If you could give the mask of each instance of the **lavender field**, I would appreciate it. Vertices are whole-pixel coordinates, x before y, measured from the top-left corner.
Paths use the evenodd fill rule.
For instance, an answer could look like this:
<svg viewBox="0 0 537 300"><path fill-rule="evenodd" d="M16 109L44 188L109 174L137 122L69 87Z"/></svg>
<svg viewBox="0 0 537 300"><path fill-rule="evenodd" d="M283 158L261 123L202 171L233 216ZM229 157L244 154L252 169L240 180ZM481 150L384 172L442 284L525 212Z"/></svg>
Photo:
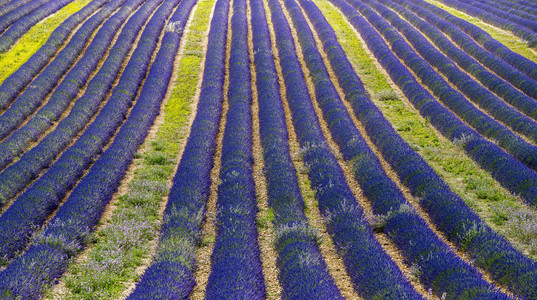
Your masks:
<svg viewBox="0 0 537 300"><path fill-rule="evenodd" d="M0 299L537 299L537 1L527 0L0 0Z"/></svg>

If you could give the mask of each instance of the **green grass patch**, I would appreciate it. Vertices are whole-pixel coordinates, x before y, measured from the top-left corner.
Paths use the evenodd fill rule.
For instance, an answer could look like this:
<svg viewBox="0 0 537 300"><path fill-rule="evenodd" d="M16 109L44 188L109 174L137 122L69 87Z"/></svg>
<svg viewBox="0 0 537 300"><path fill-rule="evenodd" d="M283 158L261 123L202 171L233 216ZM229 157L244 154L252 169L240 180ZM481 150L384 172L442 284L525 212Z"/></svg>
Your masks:
<svg viewBox="0 0 537 300"><path fill-rule="evenodd" d="M426 160L429 165L436 171L467 204L475 210L486 223L503 234L521 250L528 254L533 255L537 252L537 243L529 243L513 233L517 223L509 221L510 215L500 215L497 210L499 204L517 209L532 210L522 203L520 199L513 195L503 188L486 172L467 156L461 148L455 145L435 131L428 121L422 118L416 110L408 103L402 101L390 84L387 77L375 60L367 53L365 45L340 12L326 0L313 0L325 16L337 34L340 43L371 96L373 101L405 141Z"/></svg>
<svg viewBox="0 0 537 300"><path fill-rule="evenodd" d="M65 288L63 292L58 290L49 292L48 298L58 297L64 299L119 299L129 284L135 283L139 278L136 269L149 261L151 246L156 241L162 216L160 215L163 204L163 197L169 193L168 181L174 176L173 171L178 162L178 156L181 144L184 140L185 132L188 128L188 119L198 80L199 71L201 67L204 40L207 34L210 14L215 0L200 0L197 5L194 17L185 40L185 48L179 62L178 76L173 85L173 90L165 108L164 120L153 139L148 141L140 148L135 160L136 167L127 192L119 197L112 215L101 228L93 234L93 247L89 250L85 259L81 263L74 262L69 268L63 281Z"/></svg>
<svg viewBox="0 0 537 300"><path fill-rule="evenodd" d="M472 23L487 32L495 39L503 44L513 51L518 53L535 62L537 62L537 52L528 47L527 42L516 36L510 32L491 25L479 19L480 18L473 17L441 3L441 2L433 0L423 0L430 3L447 11L453 15L460 18Z"/></svg>
<svg viewBox="0 0 537 300"><path fill-rule="evenodd" d="M51 33L65 20L88 4L92 0L76 0L63 8L51 16L40 22L34 26L25 34L19 40L10 50L4 53L0 54L0 84L30 58L48 39Z"/></svg>

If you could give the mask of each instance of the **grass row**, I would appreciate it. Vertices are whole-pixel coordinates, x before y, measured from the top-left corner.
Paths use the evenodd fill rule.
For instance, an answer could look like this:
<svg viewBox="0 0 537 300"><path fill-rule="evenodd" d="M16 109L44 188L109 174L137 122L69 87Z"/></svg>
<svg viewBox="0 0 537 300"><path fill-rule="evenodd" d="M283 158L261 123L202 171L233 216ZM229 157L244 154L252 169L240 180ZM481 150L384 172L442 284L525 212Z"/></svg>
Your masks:
<svg viewBox="0 0 537 300"><path fill-rule="evenodd" d="M76 0L63 8L51 16L40 22L34 26L25 34L21 38L9 51L0 54L0 84L10 75L15 71L25 62L43 45L44 45L51 33L65 20L88 4L92 0Z"/></svg>
<svg viewBox="0 0 537 300"><path fill-rule="evenodd" d="M173 175L181 144L187 132L191 103L195 94L199 71L203 57L203 45L214 0L200 0L185 40L185 44L172 94L165 107L164 121L160 124L154 137L143 145L136 156L134 173L131 181L128 185L128 191L119 197L112 215L105 223L101 230L96 231L92 239L93 246L81 263L72 263L64 281L65 287L59 291L62 299L118 299L126 289L139 279L140 274L136 270L147 263L159 230L163 199L169 192L169 181ZM50 293L48 298L58 298L58 294Z"/></svg>
<svg viewBox="0 0 537 300"><path fill-rule="evenodd" d="M531 238L527 223L521 222L519 218L507 212L512 211L519 211L536 216L535 211L527 207L516 197L500 186L491 176L483 170L465 154L463 150L437 133L429 123L421 117L410 104L404 102L390 84L383 70L368 54L363 43L355 34L340 12L326 0L314 0L334 29L344 50L374 101L401 136L416 150L452 188L459 195L475 210L486 223L503 234L514 244L526 254L537 257L537 238Z"/></svg>
<svg viewBox="0 0 537 300"><path fill-rule="evenodd" d="M487 32L494 38L513 51L518 53L535 62L537 62L537 52L534 50L528 47L527 42L516 36L510 32L501 29L488 24L476 17L473 17L466 14L448 6L438 1L432 0L424 0L430 3L447 11L453 15L457 17L465 20L479 27Z"/></svg>

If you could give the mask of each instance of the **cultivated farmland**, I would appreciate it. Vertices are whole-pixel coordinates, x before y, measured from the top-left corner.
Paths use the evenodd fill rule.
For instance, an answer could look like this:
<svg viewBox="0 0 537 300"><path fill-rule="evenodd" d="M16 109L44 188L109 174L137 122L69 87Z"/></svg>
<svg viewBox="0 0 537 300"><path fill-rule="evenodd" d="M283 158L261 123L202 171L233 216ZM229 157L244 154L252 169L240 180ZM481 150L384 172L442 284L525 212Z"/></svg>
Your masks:
<svg viewBox="0 0 537 300"><path fill-rule="evenodd" d="M0 0L0 299L537 299L537 1L527 0Z"/></svg>

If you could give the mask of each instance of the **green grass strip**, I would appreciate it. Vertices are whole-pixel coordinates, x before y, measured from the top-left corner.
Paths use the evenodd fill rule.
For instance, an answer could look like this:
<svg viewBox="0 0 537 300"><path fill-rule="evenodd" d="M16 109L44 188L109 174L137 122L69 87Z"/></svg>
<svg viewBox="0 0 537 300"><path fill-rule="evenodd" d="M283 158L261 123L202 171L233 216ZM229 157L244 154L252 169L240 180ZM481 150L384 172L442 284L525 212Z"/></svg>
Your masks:
<svg viewBox="0 0 537 300"><path fill-rule="evenodd" d="M537 238L532 241L517 232L525 231L521 222L514 220L508 211L536 211L523 204L521 200L503 188L487 173L466 155L464 151L439 134L408 102L403 102L389 82L382 68L368 53L366 46L355 34L352 28L340 12L326 0L313 0L333 27L346 54L373 100L385 116L408 144L424 158L427 162L451 187L471 207L476 211L485 222L505 236L517 247L525 253L533 257L537 257Z"/></svg>
<svg viewBox="0 0 537 300"><path fill-rule="evenodd" d="M470 16L466 14L448 6L438 1L432 0L424 0L436 6L445 10L453 15L457 17L465 20L479 27L491 35L495 39L500 42L511 50L518 53L535 62L537 62L537 52L531 48L529 48L527 42L516 36L510 32L491 25L483 21L478 18Z"/></svg>
<svg viewBox="0 0 537 300"><path fill-rule="evenodd" d="M198 79L198 75L203 57L203 43L207 33L210 15L215 0L200 0L197 5L193 19L185 40L185 48L179 63L178 76L174 83L173 92L165 107L165 117L153 139L146 141L134 159L135 166L133 178L128 185L128 191L119 196L111 216L93 236L92 247L78 263L74 262L69 268L61 285L48 294L48 298L75 299L117 299L140 278L138 268L149 263L152 247L157 241L161 220L161 213L164 205L163 199L169 192L169 182L173 176L173 172L177 164L180 147L187 134L191 103L195 95Z"/></svg>
<svg viewBox="0 0 537 300"><path fill-rule="evenodd" d="M63 8L51 16L45 19L34 26L20 38L18 42L7 52L0 54L0 84L30 58L48 39L51 33L65 20L88 4L92 0L76 0Z"/></svg>

